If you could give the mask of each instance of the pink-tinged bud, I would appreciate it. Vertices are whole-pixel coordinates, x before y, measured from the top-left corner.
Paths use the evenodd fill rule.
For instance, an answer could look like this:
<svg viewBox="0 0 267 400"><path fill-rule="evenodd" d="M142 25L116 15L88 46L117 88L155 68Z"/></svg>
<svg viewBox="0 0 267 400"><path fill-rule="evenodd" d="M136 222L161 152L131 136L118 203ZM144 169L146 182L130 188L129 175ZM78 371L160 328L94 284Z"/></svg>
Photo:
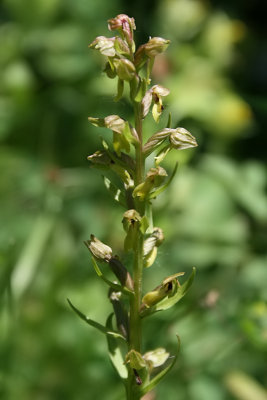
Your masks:
<svg viewBox="0 0 267 400"><path fill-rule="evenodd" d="M115 38L108 38L104 36L98 36L89 46L89 48L95 49L100 51L101 54L110 57L114 57L116 53L114 46L114 44Z"/></svg>
<svg viewBox="0 0 267 400"><path fill-rule="evenodd" d="M113 61L114 67L115 65L116 72L118 76L121 80L131 81L136 75L136 70L134 64L129 60L125 58L121 59L114 59Z"/></svg>
<svg viewBox="0 0 267 400"><path fill-rule="evenodd" d="M145 44L144 45L144 50L146 55L151 58L152 57L154 57L161 53L165 51L170 43L170 40L167 40L160 37L152 37L154 38L150 38L148 42Z"/></svg>
<svg viewBox="0 0 267 400"><path fill-rule="evenodd" d="M121 32L125 37L128 43L133 41L133 30L135 30L136 29L135 22L134 18L131 18L125 14L120 14L113 18L108 20L108 26L109 30L117 30Z"/></svg>

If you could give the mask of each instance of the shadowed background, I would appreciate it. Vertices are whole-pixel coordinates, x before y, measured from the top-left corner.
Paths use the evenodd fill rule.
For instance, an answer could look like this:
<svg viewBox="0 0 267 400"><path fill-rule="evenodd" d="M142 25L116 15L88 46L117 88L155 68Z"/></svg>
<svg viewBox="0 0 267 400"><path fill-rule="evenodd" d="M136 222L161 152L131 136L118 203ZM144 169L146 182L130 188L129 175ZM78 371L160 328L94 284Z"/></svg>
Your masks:
<svg viewBox="0 0 267 400"><path fill-rule="evenodd" d="M100 131L88 124L87 116L100 117L116 113L131 120L131 107L125 97L118 104L113 102L117 84L102 73L104 59L86 47L98 35L109 35L106 20L120 13L127 13L136 20L136 40L138 44L146 42L149 36L160 36L172 41L167 53L157 58L153 73L153 84L161 83L172 91L165 101L166 109L159 126L155 126L150 115L144 123L147 137L166 125L169 110L173 116L173 126L184 126L198 139L199 148L171 154L163 164L170 174L174 161L179 160L178 173L170 189L155 201L155 225L163 228L166 239L153 266L145 272L145 289L150 290L167 276L181 270L189 274L193 266L197 267L196 280L188 295L174 308L146 321L144 328L144 351L163 346L175 353L176 333L181 336L182 346L177 365L157 390L155 399L204 400L266 400L267 312L267 212L266 177L267 47L265 14L260 1L140 0L131 3L121 0L2 0L0 7L0 167L0 398L7 400L82 400L98 398L105 400L123 400L123 389L108 360L105 338L77 318L65 303L67 296L89 316L103 323L111 309L104 285L94 274L88 251L82 243L93 233L121 255L123 246L122 211L105 192L100 173L89 168L86 157L100 147L99 134L110 140L109 131Z"/></svg>

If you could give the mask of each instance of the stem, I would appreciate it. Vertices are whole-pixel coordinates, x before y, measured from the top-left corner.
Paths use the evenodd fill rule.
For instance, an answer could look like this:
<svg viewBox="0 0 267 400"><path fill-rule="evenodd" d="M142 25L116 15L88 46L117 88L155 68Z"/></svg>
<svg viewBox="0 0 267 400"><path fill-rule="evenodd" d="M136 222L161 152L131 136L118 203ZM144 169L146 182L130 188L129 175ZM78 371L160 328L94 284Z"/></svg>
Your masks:
<svg viewBox="0 0 267 400"><path fill-rule="evenodd" d="M130 305L130 325L129 346L129 350L135 350L141 353L142 339L141 335L142 333L141 319L139 313L142 296L142 284L143 262L143 247L144 239L143 234L139 231L135 250L134 251L133 276L134 284L134 295L131 300ZM140 105L140 103L134 103L135 121L135 128L139 138L139 145L136 146L136 166L135 187L144 180L144 171L145 167L142 142L142 119ZM129 368L128 389L128 394L127 398L130 400L139 400L139 397L135 390L137 383L133 372ZM142 217L144 214L145 206L144 202L136 200L135 205L136 209Z"/></svg>

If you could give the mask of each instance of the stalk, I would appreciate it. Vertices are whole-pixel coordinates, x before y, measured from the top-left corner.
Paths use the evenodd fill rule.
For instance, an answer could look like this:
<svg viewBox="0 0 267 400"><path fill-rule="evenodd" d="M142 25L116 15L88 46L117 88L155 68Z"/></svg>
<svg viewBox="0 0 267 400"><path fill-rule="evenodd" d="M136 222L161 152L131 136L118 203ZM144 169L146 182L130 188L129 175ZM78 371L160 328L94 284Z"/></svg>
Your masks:
<svg viewBox="0 0 267 400"><path fill-rule="evenodd" d="M142 343L142 321L139 312L141 304L142 294L143 264L143 252L144 236L139 230L136 246L134 250L133 261L133 269L134 295L130 301L129 330L129 351L134 350L141 353ZM143 155L142 120L140 107L140 103L134 102L135 128L139 139L139 143L136 147L135 155L136 165L135 187L143 181L145 169L145 164ZM128 396L128 400L138 400L140 397L134 393L132 389L136 384L136 378L132 372L128 377L128 386L130 390ZM136 199L135 204L136 209L142 217L144 214L144 203L137 200Z"/></svg>
<svg viewBox="0 0 267 400"><path fill-rule="evenodd" d="M119 36L113 37L98 36L89 47L98 51L108 58L105 70L108 78L118 78L116 102L122 97L125 83L130 85L130 96L133 106L135 122L134 127L120 115L109 115L103 118L89 117L89 122L95 126L109 128L113 134L113 141L112 145L102 141L103 149L87 157L93 167L116 174L120 181L120 187L105 175L104 184L114 200L124 207L124 212L122 222L125 233L124 244L124 251L132 253L133 265L132 274L114 250L93 235L85 243L91 253L94 267L97 274L109 287L108 295L114 311L108 316L105 326L87 317L69 301L70 306L83 321L106 335L110 358L126 388L127 400L139 400L159 383L174 365L176 357L170 357L170 353L161 347L144 352L142 341L142 320L158 312L172 307L185 295L192 283L194 276L194 271L186 282L180 285L177 278L185 273L179 272L163 279L155 288L144 295L142 291L143 269L152 266L157 256L157 250L164 240L162 228L153 226L153 214L150 202L167 188L174 176L177 167L167 180L168 172L159 165L172 149L180 150L197 146L195 138L184 128L171 128L169 119L166 128L154 133L143 145L142 122L152 108L152 116L157 124L163 111L163 98L169 94L169 90L160 85L150 86L150 74L155 57L165 51L169 44L168 40L158 37L150 38L148 42L136 48L133 36L135 25L134 20L123 13L108 21L110 30L119 32ZM155 151L155 165L145 173L145 158ZM104 273L98 263L108 265L117 280L111 280ZM135 157L130 154L131 147L135 147ZM146 79L141 71L146 72Z"/></svg>

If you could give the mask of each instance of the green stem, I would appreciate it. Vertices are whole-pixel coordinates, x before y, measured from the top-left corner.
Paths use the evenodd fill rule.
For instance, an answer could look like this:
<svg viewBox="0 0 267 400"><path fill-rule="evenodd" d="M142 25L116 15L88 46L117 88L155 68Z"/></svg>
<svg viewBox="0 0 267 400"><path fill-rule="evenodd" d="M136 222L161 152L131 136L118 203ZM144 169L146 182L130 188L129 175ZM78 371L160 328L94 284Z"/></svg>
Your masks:
<svg viewBox="0 0 267 400"><path fill-rule="evenodd" d="M144 239L143 235L139 230L136 246L134 252L133 274L134 286L134 295L131 300L130 305L130 325L129 350L135 350L141 353L142 339L142 332L141 319L139 313L142 296L142 285L143 263L143 247ZM142 143L142 121L140 103L134 103L135 119L135 126L139 139L139 144L136 148L136 166L135 187L144 180L144 171L145 167ZM128 400L139 400L139 397L135 390L137 383L133 371L129 371L128 386ZM143 216L145 207L144 203L137 200L135 203L136 210Z"/></svg>

